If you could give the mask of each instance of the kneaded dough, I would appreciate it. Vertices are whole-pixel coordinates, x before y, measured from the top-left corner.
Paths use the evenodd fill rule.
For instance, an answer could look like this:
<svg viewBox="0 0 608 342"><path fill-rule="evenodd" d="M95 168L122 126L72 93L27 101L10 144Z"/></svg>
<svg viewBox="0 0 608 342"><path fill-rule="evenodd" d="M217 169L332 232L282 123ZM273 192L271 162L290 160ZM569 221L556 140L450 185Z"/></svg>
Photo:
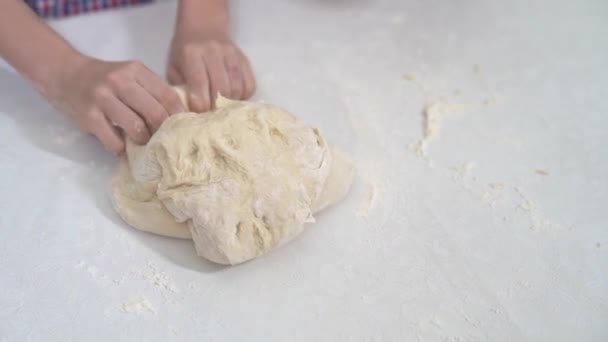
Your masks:
<svg viewBox="0 0 608 342"><path fill-rule="evenodd" d="M127 141L127 152L113 178L111 190L114 208L127 223L138 229L170 237L193 239L197 254L211 261L222 264L237 264L255 258L290 240L302 231L305 223L314 222L313 214L338 201L348 192L354 177L354 170L350 158L338 149L330 147L318 129L307 127L291 114L275 106L259 103L228 100L219 96L214 112L201 114L185 113L174 115L167 119L144 147ZM183 91L177 89L182 101L186 103Z"/></svg>

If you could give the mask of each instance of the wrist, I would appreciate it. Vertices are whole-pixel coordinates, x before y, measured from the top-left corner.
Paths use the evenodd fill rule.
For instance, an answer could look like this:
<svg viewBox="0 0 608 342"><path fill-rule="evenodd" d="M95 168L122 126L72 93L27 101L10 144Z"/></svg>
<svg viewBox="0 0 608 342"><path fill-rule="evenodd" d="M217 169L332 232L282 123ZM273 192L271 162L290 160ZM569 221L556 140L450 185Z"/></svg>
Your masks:
<svg viewBox="0 0 608 342"><path fill-rule="evenodd" d="M228 0L180 0L177 16L176 27L176 35L184 32L201 31L215 32L228 35L230 28Z"/></svg>
<svg viewBox="0 0 608 342"><path fill-rule="evenodd" d="M91 58L70 47L55 54L53 58L49 58L48 62L37 72L32 76L31 80L37 90L41 92L41 94L49 99L53 99L58 97L66 80L72 77L76 77L79 71Z"/></svg>

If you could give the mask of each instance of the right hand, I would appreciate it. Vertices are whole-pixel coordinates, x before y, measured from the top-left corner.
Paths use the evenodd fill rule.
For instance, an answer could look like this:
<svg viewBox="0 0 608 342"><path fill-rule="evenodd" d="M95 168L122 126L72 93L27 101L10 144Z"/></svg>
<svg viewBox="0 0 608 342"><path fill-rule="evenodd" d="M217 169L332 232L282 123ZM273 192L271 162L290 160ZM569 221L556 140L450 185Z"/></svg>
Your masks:
<svg viewBox="0 0 608 342"><path fill-rule="evenodd" d="M250 98L255 91L256 85L255 78L249 60L230 38L228 34L217 30L199 29L189 29L187 30L177 30L171 44L167 74L169 82L176 85L185 85L188 93L188 106L195 112L206 112L213 109L218 92L229 99L242 100Z"/></svg>
<svg viewBox="0 0 608 342"><path fill-rule="evenodd" d="M117 154L124 150L125 144L120 130L131 140L138 144L145 144L168 116L186 111L176 92L165 82L139 61L110 62L84 57L81 61L70 66L70 70L59 77L50 89L42 91L54 105L71 116L82 129L91 133L98 138L107 149Z"/></svg>

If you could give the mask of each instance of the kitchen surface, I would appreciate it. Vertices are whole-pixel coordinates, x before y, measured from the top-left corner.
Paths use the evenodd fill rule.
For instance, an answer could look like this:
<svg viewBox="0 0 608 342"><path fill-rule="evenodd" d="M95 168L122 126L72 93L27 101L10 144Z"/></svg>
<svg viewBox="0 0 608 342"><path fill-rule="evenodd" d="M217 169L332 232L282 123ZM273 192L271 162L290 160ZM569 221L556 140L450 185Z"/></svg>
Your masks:
<svg viewBox="0 0 608 342"><path fill-rule="evenodd" d="M0 69L0 341L608 341L608 4L605 0L547 1L328 0L250 1L232 1L235 39L251 60L259 86L254 99L278 105L323 131L328 140L352 154L358 172L354 185L345 201L321 213L297 239L253 261L233 267L217 266L197 256L191 241L166 238L135 230L124 223L111 207L108 185L119 160L57 112L5 63ZM51 25L82 51L107 60L139 59L163 77L168 46L171 39L176 1L159 1L153 4L51 21Z"/></svg>

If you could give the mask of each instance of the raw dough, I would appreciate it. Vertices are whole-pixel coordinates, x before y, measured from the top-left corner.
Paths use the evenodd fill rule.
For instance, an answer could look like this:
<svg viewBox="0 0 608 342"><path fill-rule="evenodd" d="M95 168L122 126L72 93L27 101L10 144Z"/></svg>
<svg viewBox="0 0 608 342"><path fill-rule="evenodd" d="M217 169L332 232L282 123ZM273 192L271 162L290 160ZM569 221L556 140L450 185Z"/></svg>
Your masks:
<svg viewBox="0 0 608 342"><path fill-rule="evenodd" d="M219 97L216 110L206 114L183 113L168 118L144 147L127 142L127 155L121 162L112 182L112 197L115 209L127 223L138 229L162 235L180 238L193 238L198 255L219 264L237 264L254 258L291 239L303 230L304 223L315 221L312 214L340 200L347 192L355 175L351 160L342 152L329 146L319 131L305 125L289 113L275 106L260 103L233 101ZM183 101L184 92L178 91Z"/></svg>

